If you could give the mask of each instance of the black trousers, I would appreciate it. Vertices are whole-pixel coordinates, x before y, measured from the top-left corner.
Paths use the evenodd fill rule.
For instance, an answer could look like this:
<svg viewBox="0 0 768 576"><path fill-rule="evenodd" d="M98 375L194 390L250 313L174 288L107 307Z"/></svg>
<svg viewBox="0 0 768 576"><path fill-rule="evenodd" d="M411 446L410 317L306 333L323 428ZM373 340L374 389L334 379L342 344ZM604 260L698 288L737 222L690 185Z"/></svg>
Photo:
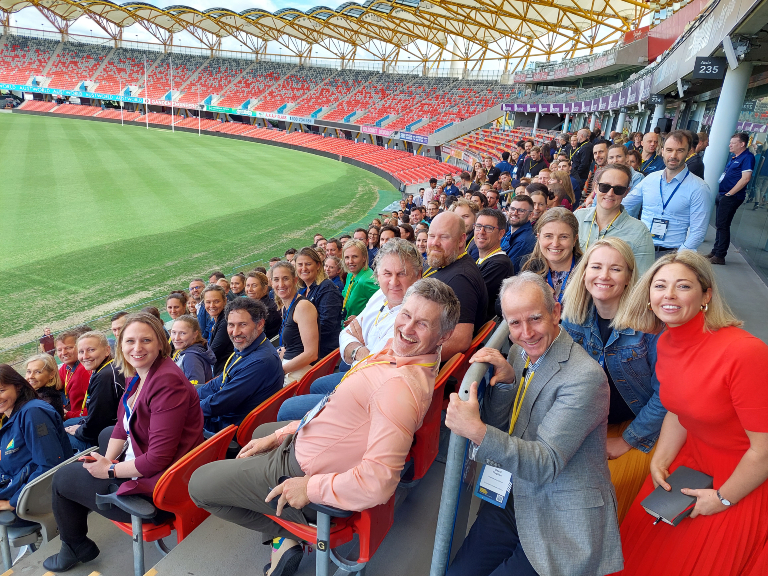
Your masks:
<svg viewBox="0 0 768 576"><path fill-rule="evenodd" d="M712 253L716 256L725 258L730 244L730 229L735 213L744 200L736 195L730 196L722 195L718 195L716 199L716 216L715 220L716 232L716 237Z"/></svg>

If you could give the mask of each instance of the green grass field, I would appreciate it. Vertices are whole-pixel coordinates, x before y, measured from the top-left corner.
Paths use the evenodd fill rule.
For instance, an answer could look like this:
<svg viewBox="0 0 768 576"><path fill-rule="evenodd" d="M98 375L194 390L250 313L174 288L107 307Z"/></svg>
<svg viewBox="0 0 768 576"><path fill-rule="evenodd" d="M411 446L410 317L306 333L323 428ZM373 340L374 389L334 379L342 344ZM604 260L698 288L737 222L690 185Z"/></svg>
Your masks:
<svg viewBox="0 0 768 576"><path fill-rule="evenodd" d="M276 147L218 137L99 122L17 114L0 114L0 247L0 270L5 288L0 303L0 351L38 337L44 325L60 330L162 295L217 267L227 273L237 268L248 269L290 248L310 244L316 231L330 236L354 225L399 196L388 182L366 171L336 161Z"/></svg>

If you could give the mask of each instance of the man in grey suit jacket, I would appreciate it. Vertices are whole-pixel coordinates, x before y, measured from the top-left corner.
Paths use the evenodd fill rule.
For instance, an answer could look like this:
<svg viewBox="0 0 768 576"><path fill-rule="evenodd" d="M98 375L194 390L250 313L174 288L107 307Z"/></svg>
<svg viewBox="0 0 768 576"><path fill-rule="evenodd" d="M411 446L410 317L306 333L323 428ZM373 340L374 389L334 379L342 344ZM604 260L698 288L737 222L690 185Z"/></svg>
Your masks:
<svg viewBox="0 0 768 576"><path fill-rule="evenodd" d="M623 563L614 492L606 460L606 432L609 403L609 387L603 370L560 326L560 305L554 300L551 288L536 274L525 272L504 281L501 290L501 304L513 344L508 360L495 349L480 349L473 361L490 362L496 371L485 391L481 415L475 382L465 403L452 393L445 424L454 432L471 440L470 455L479 463L511 472L512 491L504 509L484 501L472 528L448 572L449 576L534 576L598 576L621 570Z"/></svg>

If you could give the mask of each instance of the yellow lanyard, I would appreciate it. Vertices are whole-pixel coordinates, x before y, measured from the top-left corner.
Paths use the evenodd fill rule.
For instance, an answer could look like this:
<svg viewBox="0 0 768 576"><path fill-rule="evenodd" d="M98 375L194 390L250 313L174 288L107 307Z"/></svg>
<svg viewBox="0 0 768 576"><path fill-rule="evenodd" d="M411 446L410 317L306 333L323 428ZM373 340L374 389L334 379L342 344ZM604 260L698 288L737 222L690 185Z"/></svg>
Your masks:
<svg viewBox="0 0 768 576"><path fill-rule="evenodd" d="M485 257L484 258L480 258L475 262L478 266L491 257L497 254L502 252L501 248L499 248L493 252Z"/></svg>
<svg viewBox="0 0 768 576"><path fill-rule="evenodd" d="M442 269L443 268L434 269L430 266L427 270L423 275L422 278L426 278L434 274L440 269ZM464 251L457 259L457 261L468 254Z"/></svg>
<svg viewBox="0 0 768 576"><path fill-rule="evenodd" d="M69 383L73 376L75 371L77 370L77 362L75 368L71 373L66 367L65 370L65 382L64 386L65 390L65 394L68 395L69 393Z"/></svg>
<svg viewBox="0 0 768 576"><path fill-rule="evenodd" d="M586 141L585 141L577 148L571 152L569 160L570 159L572 159L575 154L588 142Z"/></svg>
<svg viewBox="0 0 768 576"><path fill-rule="evenodd" d="M81 411L85 410L87 401L89 397L89 393L87 391L81 407ZM110 364L112 364L113 360L111 358L107 363L102 366L94 375L96 375L99 373Z"/></svg>
<svg viewBox="0 0 768 576"><path fill-rule="evenodd" d="M593 227L596 223L596 211L595 211L589 233L587 238L586 245L584 249L586 251L589 247L589 243ZM613 219L609 224L604 233L602 237L606 237L605 236L612 225L621 213L621 209L619 212ZM600 233L598 228L598 242L601 238Z"/></svg>
<svg viewBox="0 0 768 576"><path fill-rule="evenodd" d="M691 153L686 159L685 162L686 162L692 158L692 157L696 155L696 153L695 152Z"/></svg>
<svg viewBox="0 0 768 576"><path fill-rule="evenodd" d="M379 316L384 309L387 305L389 300L385 300L384 304L383 305L380 309L375 320L374 325L374 326L378 326ZM389 309L388 311L384 318L386 318L389 314Z"/></svg>
<svg viewBox="0 0 768 576"><path fill-rule="evenodd" d="M221 386L223 387L230 372L234 367L244 356L238 356L238 358L233 362L231 368L228 363L233 359L231 358L235 355L234 351L230 356L225 364L222 374L222 379ZM265 335L259 345L260 347L267 339Z"/></svg>
<svg viewBox="0 0 768 576"><path fill-rule="evenodd" d="M513 407L509 431L510 436L511 435L518 418L521 411L523 402L529 385L534 375L535 371L531 371L526 378L525 376L521 376L520 384L516 396ZM527 358L524 370L526 370L530 364L530 357Z"/></svg>
<svg viewBox="0 0 768 576"><path fill-rule="evenodd" d="M345 311L346 309L347 302L351 293L351 291L355 283L357 275L353 275L351 279L344 298L342 307Z"/></svg>
<svg viewBox="0 0 768 576"><path fill-rule="evenodd" d="M366 360L367 360L373 356L373 353L362 359L362 360L345 374L339 384L352 374L371 366L382 364L391 364L391 361L380 361L372 362L365 364ZM434 368L438 363L438 361L431 363L420 363L408 364L408 366L422 366L430 368Z"/></svg>

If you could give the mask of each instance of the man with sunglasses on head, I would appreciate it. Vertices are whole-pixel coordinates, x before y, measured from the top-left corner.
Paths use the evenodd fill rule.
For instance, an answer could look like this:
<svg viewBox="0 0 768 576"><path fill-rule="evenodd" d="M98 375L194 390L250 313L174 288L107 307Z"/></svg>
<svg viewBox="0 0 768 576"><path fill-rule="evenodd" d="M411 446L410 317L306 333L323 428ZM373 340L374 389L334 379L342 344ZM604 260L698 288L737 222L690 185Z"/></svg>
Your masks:
<svg viewBox="0 0 768 576"><path fill-rule="evenodd" d="M577 210L574 214L579 222L579 241L584 251L599 240L609 236L620 238L629 244L635 256L638 277L651 267L655 258L654 244L648 228L640 221L630 216L622 205L622 200L631 187L631 175L630 168L622 164L609 164L595 174L595 206Z"/></svg>
<svg viewBox="0 0 768 576"><path fill-rule="evenodd" d="M503 280L514 274L514 268L511 260L501 248L501 242L506 230L506 218L500 210L489 208L484 208L478 214L474 227L474 239L479 252L476 262L485 283L488 294L488 301L486 321L491 319L496 315L495 305Z"/></svg>
<svg viewBox="0 0 768 576"><path fill-rule="evenodd" d="M704 181L690 172L685 163L690 151L691 142L686 132L681 130L675 130L667 136L662 153L665 169L648 174L641 183L625 196L623 204L629 214L635 216L642 209L642 221L650 231L655 246L656 258L670 251L687 249L696 250L704 239L709 221L711 209L710 200L710 189Z"/></svg>

